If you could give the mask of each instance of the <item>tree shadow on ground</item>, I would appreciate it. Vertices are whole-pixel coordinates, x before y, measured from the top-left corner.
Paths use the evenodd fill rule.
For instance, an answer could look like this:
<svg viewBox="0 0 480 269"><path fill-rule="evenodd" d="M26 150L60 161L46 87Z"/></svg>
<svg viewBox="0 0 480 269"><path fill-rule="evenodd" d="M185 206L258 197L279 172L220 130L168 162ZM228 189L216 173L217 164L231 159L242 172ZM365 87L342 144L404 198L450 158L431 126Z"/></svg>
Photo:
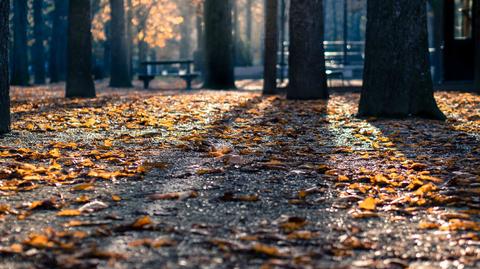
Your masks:
<svg viewBox="0 0 480 269"><path fill-rule="evenodd" d="M128 205L128 214L139 211L152 217L175 232L167 235L179 240L180 244L162 254L155 251L141 257L136 257L136 262L151 265L166 266L183 261L189 266L201 265L218 266L229 267L234 265L249 266L259 266L268 259L268 255L257 253L251 248L252 242L239 240L243 236L249 235L258 238L256 243L289 247L292 256L304 254L322 256L332 252L332 242L340 232L346 232L347 226L335 211L330 212L325 209L331 207L335 196L332 179L325 174L331 161L329 153L335 149L327 118L327 103L322 101L306 102L287 101L278 97L255 97L233 107L207 127L199 136L192 137L187 151L162 151L148 159L171 163L171 168L165 171L154 171L145 177L141 189L130 190L136 202ZM288 234L281 225L292 216L291 221L305 220L311 233L320 234L310 241L286 240ZM193 190L198 191L198 197L179 201L164 201L138 200L154 193L164 193ZM109 239L103 244L108 250L118 247L119 237L126 241L141 237L156 237L158 233L148 231L138 234L123 234ZM225 248L220 247L217 242L225 242Z"/></svg>

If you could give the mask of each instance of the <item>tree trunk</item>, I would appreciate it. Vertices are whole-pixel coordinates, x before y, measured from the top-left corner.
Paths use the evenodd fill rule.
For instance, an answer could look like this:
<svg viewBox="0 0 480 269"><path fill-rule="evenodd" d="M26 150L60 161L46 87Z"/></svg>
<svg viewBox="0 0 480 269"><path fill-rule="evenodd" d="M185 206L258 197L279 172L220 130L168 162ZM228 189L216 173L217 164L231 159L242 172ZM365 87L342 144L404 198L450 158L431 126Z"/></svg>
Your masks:
<svg viewBox="0 0 480 269"><path fill-rule="evenodd" d="M267 0L266 3L265 35L264 71L264 75L263 94L275 94L277 87L276 81L277 77L277 62L278 40L278 22L277 18L278 10L278 0Z"/></svg>
<svg viewBox="0 0 480 269"><path fill-rule="evenodd" d="M142 64L142 62L144 62L148 60L148 55L147 55L149 47L147 42L143 41L144 40L139 40L138 44L139 58L139 63L138 61L139 66L138 66L140 75L141 74L147 74L148 72L147 66Z"/></svg>
<svg viewBox="0 0 480 269"><path fill-rule="evenodd" d="M251 48L252 44L252 37L253 32L252 28L253 18L252 14L253 4L253 0L247 0L246 7L246 35L248 44Z"/></svg>
<svg viewBox="0 0 480 269"><path fill-rule="evenodd" d="M10 1L5 0L0 2L0 134L6 133L10 131L10 108L9 85L9 57L8 53L9 49L9 21L10 5Z"/></svg>
<svg viewBox="0 0 480 269"><path fill-rule="evenodd" d="M77 97L88 98L93 98L96 96L95 92L95 88L92 75L92 65L91 61L92 57L92 43L91 24L90 1L80 0L70 0L69 13L68 17L69 21L68 26L68 64L66 90L66 97L69 98Z"/></svg>
<svg viewBox="0 0 480 269"><path fill-rule="evenodd" d="M480 0L474 0L473 15L474 28L475 48L475 89L477 93L480 93Z"/></svg>
<svg viewBox="0 0 480 269"><path fill-rule="evenodd" d="M289 83L287 91L287 99L294 99L309 100L314 99L328 99L328 90L325 69L325 60L323 42L323 0L299 0L291 3L290 10L290 30Z"/></svg>
<svg viewBox="0 0 480 269"><path fill-rule="evenodd" d="M205 34L205 79L204 88L217 89L230 89L235 88L233 60L234 60L233 49L232 22L232 6L230 0L206 0L204 4Z"/></svg>
<svg viewBox="0 0 480 269"><path fill-rule="evenodd" d="M366 55L362 94L359 107L359 115L365 116L391 117L400 118L411 116L418 116L437 119L445 119L445 115L438 108L433 95L433 86L430 69L428 46L427 21L426 0L408 0L376 1L368 0L366 47Z"/></svg>
<svg viewBox="0 0 480 269"><path fill-rule="evenodd" d="M129 73L130 79L134 78L133 57L134 49L133 51L134 46L133 42L134 38L132 21L133 17L133 5L132 0L127 0L127 33L128 51Z"/></svg>
<svg viewBox="0 0 480 269"><path fill-rule="evenodd" d="M204 76L204 58L205 60L204 51L204 46L205 48L204 39L204 34L203 13L203 4L201 3L197 3L196 10L196 30L197 46L194 57L195 63L195 67L196 71L198 71L202 72L202 76Z"/></svg>
<svg viewBox="0 0 480 269"><path fill-rule="evenodd" d="M179 55L181 59L190 59L191 57L190 53L191 51L191 43L192 43L191 39L192 31L191 26L192 22L191 17L192 19L192 14L191 5L186 5L181 7L182 12L183 22L180 27L181 31L181 39L180 44Z"/></svg>
<svg viewBox="0 0 480 269"><path fill-rule="evenodd" d="M13 42L13 58L12 65L11 84L21 86L28 86L30 78L29 77L28 64L29 60L27 50L28 52L27 37L27 26L28 22L27 19L28 11L27 0L14 0L13 3L13 33L14 37Z"/></svg>
<svg viewBox="0 0 480 269"><path fill-rule="evenodd" d="M43 7L43 0L33 0L34 24L34 35L35 39L33 47L34 74L34 78L35 84L45 84L46 80L45 59L44 36L44 30Z"/></svg>
<svg viewBox="0 0 480 269"><path fill-rule="evenodd" d="M110 32L111 34L110 27L110 20L106 22L105 21L104 32L106 38L103 42L103 63L105 76L108 77L112 74L110 69L111 65L111 37Z"/></svg>
<svg viewBox="0 0 480 269"><path fill-rule="evenodd" d="M67 54L67 42L68 8L68 1L64 0L55 0L54 4L55 6L54 12L52 12L53 17L52 19L53 23L52 28L52 34L50 42L50 54L49 65L50 83L54 83L57 82L66 80Z"/></svg>
<svg viewBox="0 0 480 269"><path fill-rule="evenodd" d="M110 0L111 14L111 64L110 71L111 69L110 87L127 88L132 86L129 73L128 48L127 35L125 17L125 8L123 0Z"/></svg>

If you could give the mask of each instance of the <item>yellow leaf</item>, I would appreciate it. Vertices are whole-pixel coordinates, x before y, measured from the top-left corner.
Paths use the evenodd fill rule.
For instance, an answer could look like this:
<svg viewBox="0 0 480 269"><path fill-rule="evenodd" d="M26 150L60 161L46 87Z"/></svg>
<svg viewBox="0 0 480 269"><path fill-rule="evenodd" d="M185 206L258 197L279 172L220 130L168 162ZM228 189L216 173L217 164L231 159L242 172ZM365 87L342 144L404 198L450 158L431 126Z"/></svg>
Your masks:
<svg viewBox="0 0 480 269"><path fill-rule="evenodd" d="M49 240L47 236L39 234L32 234L28 237L30 238L24 242L26 244L33 247L38 248L50 248L55 246L55 244Z"/></svg>
<svg viewBox="0 0 480 269"><path fill-rule="evenodd" d="M273 246L269 246L264 244L258 243L257 243L252 246L252 250L257 253L269 256L279 257L284 256L277 247Z"/></svg>
<svg viewBox="0 0 480 269"><path fill-rule="evenodd" d="M375 210L376 208L376 203L377 205L375 198L371 197L369 197L364 200L360 202L359 203L359 208L366 210Z"/></svg>
<svg viewBox="0 0 480 269"><path fill-rule="evenodd" d="M71 188L71 190L76 191L88 191L93 190L95 186L93 185L95 184L89 183L82 183L84 184L80 184L75 186Z"/></svg>
<svg viewBox="0 0 480 269"><path fill-rule="evenodd" d="M422 229L436 229L440 227L440 225L439 224L426 221L421 221L419 224L419 228Z"/></svg>
<svg viewBox="0 0 480 269"><path fill-rule="evenodd" d="M81 215L81 211L74 209L66 209L57 213L57 216L64 217L70 217L77 216Z"/></svg>
<svg viewBox="0 0 480 269"><path fill-rule="evenodd" d="M149 216L144 216L139 218L130 226L135 229L140 229L145 227L145 226L153 224L153 223Z"/></svg>

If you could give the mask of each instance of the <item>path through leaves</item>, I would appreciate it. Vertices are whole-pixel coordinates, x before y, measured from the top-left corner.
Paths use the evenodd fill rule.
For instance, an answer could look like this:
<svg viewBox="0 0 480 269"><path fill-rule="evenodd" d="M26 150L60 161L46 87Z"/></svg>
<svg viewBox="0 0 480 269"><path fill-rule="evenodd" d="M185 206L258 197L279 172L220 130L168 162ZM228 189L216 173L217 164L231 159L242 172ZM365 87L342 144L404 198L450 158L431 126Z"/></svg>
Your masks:
<svg viewBox="0 0 480 269"><path fill-rule="evenodd" d="M430 268L478 268L480 264L480 96L464 93L438 93L436 98L450 119L445 123L418 119L398 120L359 119L354 116L359 95L352 93L335 93L329 102L292 102L280 97L261 97L257 92L243 91L225 92L203 91L190 93L104 90L95 100L67 100L60 98L61 87L50 89L14 89L14 132L0 139L0 255L7 266L81 268L181 267L228 268L236 267L291 268Z"/></svg>

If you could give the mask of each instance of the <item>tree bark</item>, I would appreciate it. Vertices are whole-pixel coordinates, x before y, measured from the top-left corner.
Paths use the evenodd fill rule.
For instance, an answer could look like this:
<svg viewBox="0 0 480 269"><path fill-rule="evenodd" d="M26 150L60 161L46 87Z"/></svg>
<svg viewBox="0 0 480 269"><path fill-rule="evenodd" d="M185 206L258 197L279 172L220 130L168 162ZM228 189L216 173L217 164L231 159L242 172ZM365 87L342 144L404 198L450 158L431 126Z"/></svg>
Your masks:
<svg viewBox="0 0 480 269"><path fill-rule="evenodd" d="M323 25L323 0L298 0L291 2L290 11L290 30L289 83L287 90L287 99L294 99L306 100L319 99L328 99L328 90L325 69L325 60L323 42L323 36L324 32Z"/></svg>
<svg viewBox="0 0 480 269"><path fill-rule="evenodd" d="M192 23L192 9L191 11L192 6L189 4L190 5L185 5L181 7L182 15L184 21L183 22L180 27L181 31L181 39L180 44L179 55L181 59L187 59L191 58L191 43L192 43L191 39L192 31L191 27Z"/></svg>
<svg viewBox="0 0 480 269"><path fill-rule="evenodd" d="M27 0L14 0L13 3L13 58L12 65L11 84L19 86L28 86L30 78L29 75L28 66L29 58L28 60L27 27L28 22L27 19L28 11Z"/></svg>
<svg viewBox="0 0 480 269"><path fill-rule="evenodd" d="M127 0L127 32L128 52L129 72L130 79L132 80L134 76L133 60L134 46L133 42L134 38L133 27L132 23L133 17L133 5L132 0Z"/></svg>
<svg viewBox="0 0 480 269"><path fill-rule="evenodd" d="M10 108L9 85L9 53L8 55L9 47L9 24L10 2L9 0L0 1L0 134L6 133L10 131Z"/></svg>
<svg viewBox="0 0 480 269"><path fill-rule="evenodd" d="M475 47L475 89L477 93L480 93L480 0L474 0L473 5L474 3L473 10L474 29Z"/></svg>
<svg viewBox="0 0 480 269"><path fill-rule="evenodd" d="M35 84L45 84L46 80L45 60L44 35L44 29L43 6L43 0L33 0L34 25L34 39L35 39L33 47L34 75Z"/></svg>
<svg viewBox="0 0 480 269"><path fill-rule="evenodd" d="M230 89L235 88L233 60L234 62L232 26L232 9L231 0L206 0L204 4L205 34L205 79L204 88L215 89Z"/></svg>
<svg viewBox="0 0 480 269"><path fill-rule="evenodd" d="M200 71L203 77L202 76L202 80L204 76L204 62L205 58L204 53L205 42L204 41L204 31L203 8L203 4L201 3L197 3L196 10L196 29L197 47L194 56L195 63L195 67L196 71Z"/></svg>
<svg viewBox="0 0 480 269"><path fill-rule="evenodd" d="M69 98L79 97L84 98L93 98L96 96L92 73L92 43L91 24L90 1L80 0L70 0L69 13L68 17L69 21L68 26L68 64L66 90L66 97Z"/></svg>
<svg viewBox="0 0 480 269"><path fill-rule="evenodd" d="M252 25L253 21L252 11L253 7L253 0L247 0L246 7L246 35L248 44L251 48L252 44L252 39L253 29Z"/></svg>
<svg viewBox="0 0 480 269"><path fill-rule="evenodd" d="M65 81L66 77L67 57L67 38L68 16L68 1L64 0L55 0L54 4L55 8L52 14L53 15L52 22L52 35L50 41L50 50L49 67L50 83L53 83L61 81Z"/></svg>
<svg viewBox="0 0 480 269"><path fill-rule="evenodd" d="M427 21L426 0L408 0L376 1L368 0L366 47L366 55L362 94L359 107L359 116L389 117L400 118L411 116L417 116L438 119L446 119L436 104L433 94L433 86L430 69L428 46Z"/></svg>
<svg viewBox="0 0 480 269"><path fill-rule="evenodd" d="M264 71L264 75L263 94L276 94L277 84L276 82L277 78L277 62L278 40L278 22L277 18L278 10L278 0L267 0L266 3L265 35Z"/></svg>
<svg viewBox="0 0 480 269"><path fill-rule="evenodd" d="M111 64L110 71L111 69L110 87L127 88L132 86L132 85L129 73L128 48L125 14L124 0L110 0L111 14Z"/></svg>
<svg viewBox="0 0 480 269"><path fill-rule="evenodd" d="M147 61L148 59L148 53L149 47L148 43L142 40L139 40L138 44L139 58L139 63L138 61L139 67L138 65L139 73L142 74L146 74L148 73L148 69L146 65L140 64L143 62Z"/></svg>

